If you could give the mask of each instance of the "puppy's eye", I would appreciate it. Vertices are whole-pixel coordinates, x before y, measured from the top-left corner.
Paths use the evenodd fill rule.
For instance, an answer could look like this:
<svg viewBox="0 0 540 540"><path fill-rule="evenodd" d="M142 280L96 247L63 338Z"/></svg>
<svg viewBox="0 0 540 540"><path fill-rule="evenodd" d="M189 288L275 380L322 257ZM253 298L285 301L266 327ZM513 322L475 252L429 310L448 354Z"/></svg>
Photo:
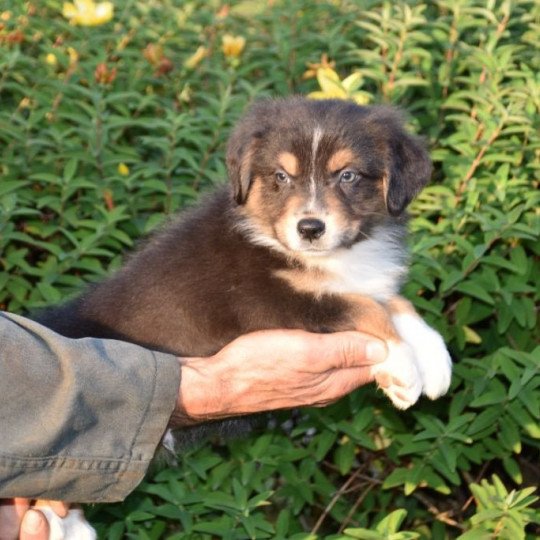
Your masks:
<svg viewBox="0 0 540 540"><path fill-rule="evenodd" d="M351 183L357 178L357 174L354 172L350 170L346 170L341 173L341 174L339 178L339 181L343 183Z"/></svg>
<svg viewBox="0 0 540 540"><path fill-rule="evenodd" d="M275 176L277 183L282 184L287 184L291 181L288 175L282 171L276 171Z"/></svg>

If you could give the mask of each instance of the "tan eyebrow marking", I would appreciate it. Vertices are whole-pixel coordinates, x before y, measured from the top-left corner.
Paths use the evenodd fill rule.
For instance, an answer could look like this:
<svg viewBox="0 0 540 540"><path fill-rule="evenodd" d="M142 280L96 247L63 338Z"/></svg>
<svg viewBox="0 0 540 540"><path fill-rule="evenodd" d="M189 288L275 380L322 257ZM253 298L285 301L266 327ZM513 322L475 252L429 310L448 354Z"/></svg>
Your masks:
<svg viewBox="0 0 540 540"><path fill-rule="evenodd" d="M298 175L299 171L299 165L297 157L293 154L289 152L283 152L278 155L278 162L281 168L288 174L292 176Z"/></svg>
<svg viewBox="0 0 540 540"><path fill-rule="evenodd" d="M349 149L345 148L337 151L330 157L327 163L327 169L331 172L336 172L342 169L351 163L354 159L354 153Z"/></svg>

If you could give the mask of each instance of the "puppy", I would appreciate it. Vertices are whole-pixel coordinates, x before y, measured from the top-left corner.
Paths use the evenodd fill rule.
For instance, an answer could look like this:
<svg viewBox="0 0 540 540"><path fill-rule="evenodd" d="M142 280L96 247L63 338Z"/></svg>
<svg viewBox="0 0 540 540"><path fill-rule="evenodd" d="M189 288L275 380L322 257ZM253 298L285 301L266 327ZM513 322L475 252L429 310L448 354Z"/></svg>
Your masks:
<svg viewBox="0 0 540 540"><path fill-rule="evenodd" d="M92 287L70 303L45 311L38 320L64 336L76 338L87 336L122 339L181 356L210 356L240 335L257 330L277 328L302 329L313 332L330 332L359 329L387 341L389 358L377 368L379 378L389 383L383 389L397 408L406 409L416 402L422 393L435 400L449 389L452 362L440 335L428 326L398 293L407 273L406 232L406 207L428 181L432 167L422 141L404 131L400 114L385 107L364 107L338 100L312 101L297 97L257 102L235 129L228 144L227 159L230 185L218 189L151 238L114 276ZM205 434L206 425L182 430L183 439L198 440ZM225 434L235 431L244 420L219 421L216 426Z"/></svg>
<svg viewBox="0 0 540 540"><path fill-rule="evenodd" d="M398 408L404 409L415 403L422 392L433 399L447 392L451 376L451 360L441 337L416 314L410 303L397 295L407 272L406 236L406 207L431 177L431 162L421 141L404 130L399 112L385 107L361 107L349 102L334 100L312 101L297 97L256 103L234 130L228 145L227 164L231 185L218 188L198 205L156 234L112 277L93 287L68 304L44 312L39 321L65 336L118 338L182 356L209 356L242 334L261 329L294 328L318 333L360 329L387 341L389 357L379 368L380 376L394 382L383 390Z"/></svg>

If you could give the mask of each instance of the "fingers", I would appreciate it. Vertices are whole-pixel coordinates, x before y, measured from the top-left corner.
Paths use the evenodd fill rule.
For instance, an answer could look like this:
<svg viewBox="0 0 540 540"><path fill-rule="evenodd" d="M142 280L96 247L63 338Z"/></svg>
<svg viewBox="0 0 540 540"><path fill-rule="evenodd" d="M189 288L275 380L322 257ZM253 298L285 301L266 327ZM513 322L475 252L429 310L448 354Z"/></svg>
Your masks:
<svg viewBox="0 0 540 540"><path fill-rule="evenodd" d="M28 499L17 498L13 499L0 500L0 540L15 540L19 537L19 533L21 521L30 504Z"/></svg>
<svg viewBox="0 0 540 540"><path fill-rule="evenodd" d="M313 395L314 402L310 403L305 403L305 405L311 405L320 407L325 406L339 399L360 387L373 381L374 379L374 373L370 367L355 368L341 369L333 371Z"/></svg>
<svg viewBox="0 0 540 540"><path fill-rule="evenodd" d="M31 500L23 498L10 499L0 500L0 540L48 540L50 535L50 525L46 517L40 509L46 510L63 519L68 514L69 504L58 501L52 501L38 500L31 507Z"/></svg>
<svg viewBox="0 0 540 540"><path fill-rule="evenodd" d="M24 516L21 525L19 540L48 540L49 536L49 524L43 513L37 510L29 509Z"/></svg>
<svg viewBox="0 0 540 540"><path fill-rule="evenodd" d="M170 425L182 425L182 417L187 415L192 423L242 414L329 402L339 398L360 386L374 380L373 366L385 360L387 355L386 343L374 337L354 331L329 334L318 334L297 330L268 330L245 335L233 341L210 359L197 358L181 359L182 371L178 404L178 423L174 414Z"/></svg>

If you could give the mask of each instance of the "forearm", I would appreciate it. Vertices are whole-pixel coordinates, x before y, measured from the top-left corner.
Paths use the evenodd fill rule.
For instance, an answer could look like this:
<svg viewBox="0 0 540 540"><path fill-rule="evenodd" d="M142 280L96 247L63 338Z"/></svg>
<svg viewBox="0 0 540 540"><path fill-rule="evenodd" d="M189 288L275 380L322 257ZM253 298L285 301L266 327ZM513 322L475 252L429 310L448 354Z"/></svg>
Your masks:
<svg viewBox="0 0 540 540"><path fill-rule="evenodd" d="M179 363L175 357L149 351L134 345L117 341L92 339L68 340L27 319L0 313L0 497L18 497L43 498L88 502L121 500L141 481L158 444L166 428L177 401L179 382Z"/></svg>

